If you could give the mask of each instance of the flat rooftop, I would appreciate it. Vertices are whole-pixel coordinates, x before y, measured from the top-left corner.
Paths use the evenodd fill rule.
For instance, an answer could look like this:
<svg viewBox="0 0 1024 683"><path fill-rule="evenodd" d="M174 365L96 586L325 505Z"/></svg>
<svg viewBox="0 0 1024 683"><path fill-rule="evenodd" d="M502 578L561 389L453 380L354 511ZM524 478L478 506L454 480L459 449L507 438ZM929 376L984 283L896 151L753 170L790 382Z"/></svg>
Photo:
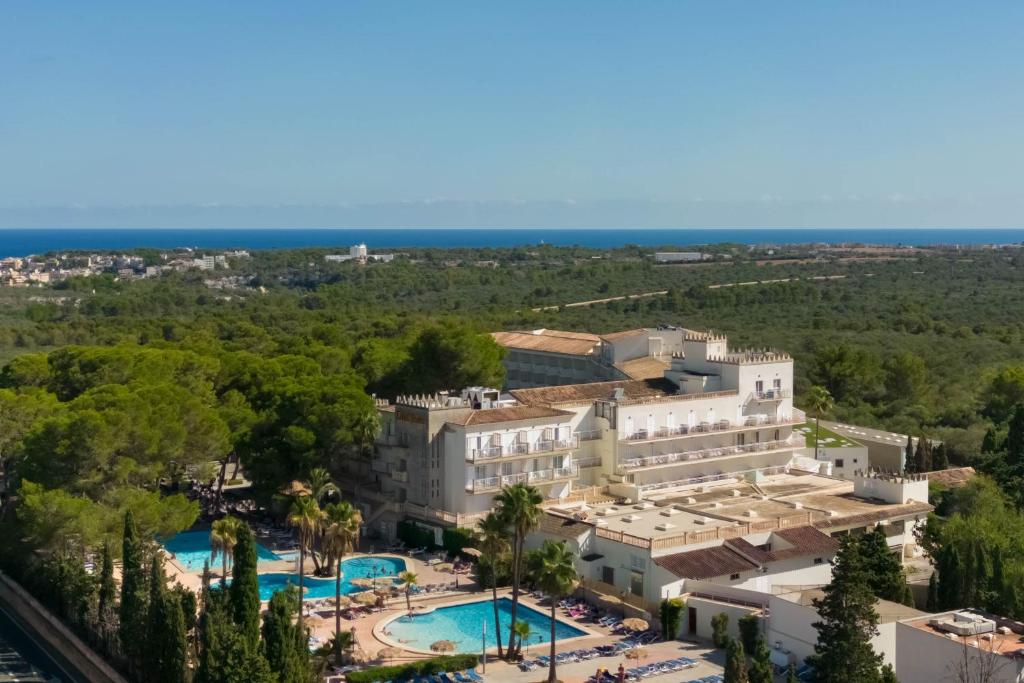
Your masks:
<svg viewBox="0 0 1024 683"><path fill-rule="evenodd" d="M953 640L950 634L930 624L934 620L951 621L955 613L964 612L991 620L996 623L997 631L990 640L979 635L959 636L955 640L970 646L1004 655L1024 656L1024 623L975 609L964 609L935 614L920 618L918 614L901 622L908 626L931 634L938 638ZM1008 633L1000 633L999 630L1006 630Z"/></svg>
<svg viewBox="0 0 1024 683"><path fill-rule="evenodd" d="M875 609L879 616L879 623L883 624L917 618L928 614L919 610L894 602L883 600L878 600L875 605ZM823 598L824 594L821 588L810 588L812 589L798 590L779 594L778 597L802 606L813 607L813 600Z"/></svg>
<svg viewBox="0 0 1024 683"><path fill-rule="evenodd" d="M820 446L826 448L841 448L862 447L862 445L853 439L841 435L829 429L823 423L819 430L813 421L809 421L805 423L794 427L794 431L805 436L807 448L815 448L820 440Z"/></svg>

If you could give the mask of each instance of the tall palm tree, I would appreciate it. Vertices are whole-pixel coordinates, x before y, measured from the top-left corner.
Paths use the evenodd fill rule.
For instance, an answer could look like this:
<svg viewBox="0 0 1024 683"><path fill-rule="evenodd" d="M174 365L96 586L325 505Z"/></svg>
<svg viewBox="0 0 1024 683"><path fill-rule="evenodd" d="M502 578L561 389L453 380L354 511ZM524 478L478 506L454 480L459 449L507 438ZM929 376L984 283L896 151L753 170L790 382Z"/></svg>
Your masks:
<svg viewBox="0 0 1024 683"><path fill-rule="evenodd" d="M815 443L815 458L817 458L817 452L819 443L820 425L820 418L834 408L834 400L831 394L825 387L816 385L810 388L805 400L805 404L809 412L814 415L816 420Z"/></svg>
<svg viewBox="0 0 1024 683"><path fill-rule="evenodd" d="M324 510L324 546L330 563L338 562L335 574L335 633L341 633L340 612L340 605L342 570L342 562L344 555L353 551L358 541L362 520L360 511L345 500L334 504L327 505ZM336 641L336 662L341 665L342 650L340 641Z"/></svg>
<svg viewBox="0 0 1024 683"><path fill-rule="evenodd" d="M398 577L405 585L405 592L407 603L407 611L411 613L411 594L412 588L418 584L418 576L413 572L409 571L405 571L400 573Z"/></svg>
<svg viewBox="0 0 1024 683"><path fill-rule="evenodd" d="M524 483L507 486L495 497L498 514L507 520L513 532L512 555L512 588L511 623L515 624L516 620L522 570L525 539L529 532L539 526L543 497L537 488ZM514 630L510 629L507 653L508 659L513 659L516 655Z"/></svg>
<svg viewBox="0 0 1024 683"><path fill-rule="evenodd" d="M330 473L324 468L319 467L311 469L306 483L311 493L311 495L320 505L324 505L324 500L327 496L337 494L339 491L338 487L332 481Z"/></svg>
<svg viewBox="0 0 1024 683"><path fill-rule="evenodd" d="M480 548L481 554L480 563L489 567L492 583L492 600L495 622L495 631L499 658L504 658L501 629L496 587L499 568L508 561L510 547L507 539L509 528L508 522L493 510L478 522L478 531L480 535Z"/></svg>
<svg viewBox="0 0 1024 683"><path fill-rule="evenodd" d="M221 586L225 587L230 555L237 541L237 536L242 523L240 519L230 516L226 516L213 522L210 533L211 559L216 556L217 552L221 552L222 563Z"/></svg>
<svg viewBox="0 0 1024 683"><path fill-rule="evenodd" d="M290 525L295 527L299 533L299 547L300 555L298 567L298 578L300 598L298 620L299 633L303 632L303 618L302 601L304 597L303 583L304 565L307 549L311 547L312 542L319 530L322 522L322 515L319 506L314 498L307 496L299 496L293 499L287 520Z"/></svg>
<svg viewBox="0 0 1024 683"><path fill-rule="evenodd" d="M578 582L578 577L574 563L574 556L565 543L546 540L539 550L531 555L531 572L539 588L547 594L551 602L550 660L549 664L548 683L557 683L555 654L556 606L559 599L573 591Z"/></svg>

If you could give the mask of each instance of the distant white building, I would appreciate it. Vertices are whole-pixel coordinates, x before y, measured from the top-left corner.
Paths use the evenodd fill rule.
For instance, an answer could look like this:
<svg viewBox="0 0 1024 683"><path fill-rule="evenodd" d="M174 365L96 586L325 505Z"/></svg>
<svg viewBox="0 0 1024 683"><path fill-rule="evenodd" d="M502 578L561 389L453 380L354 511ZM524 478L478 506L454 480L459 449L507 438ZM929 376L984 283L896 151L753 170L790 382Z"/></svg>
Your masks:
<svg viewBox="0 0 1024 683"><path fill-rule="evenodd" d="M324 260L329 263L337 263L349 261L355 261L359 263L365 263L370 261L385 262L389 262L393 260L394 254L369 254L365 243L361 243L350 247L348 255L336 254L329 254L324 257Z"/></svg>
<svg viewBox="0 0 1024 683"><path fill-rule="evenodd" d="M663 263L692 262L697 262L712 259L710 254L698 252L655 252L654 257L656 262Z"/></svg>

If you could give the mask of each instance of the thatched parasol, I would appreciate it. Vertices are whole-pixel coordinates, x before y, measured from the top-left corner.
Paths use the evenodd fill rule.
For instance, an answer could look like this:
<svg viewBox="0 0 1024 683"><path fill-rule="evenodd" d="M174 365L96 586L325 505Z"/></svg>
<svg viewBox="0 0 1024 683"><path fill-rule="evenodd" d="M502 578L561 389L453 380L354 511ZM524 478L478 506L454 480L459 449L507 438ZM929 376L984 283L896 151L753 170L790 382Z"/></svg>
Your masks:
<svg viewBox="0 0 1024 683"><path fill-rule="evenodd" d="M482 557L482 553L479 549L473 548L463 548L460 552L465 555L478 558Z"/></svg>
<svg viewBox="0 0 1024 683"><path fill-rule="evenodd" d="M298 480L294 480L281 489L280 493L289 496L309 496L313 492L304 484Z"/></svg>
<svg viewBox="0 0 1024 683"><path fill-rule="evenodd" d="M370 655L365 651L361 649L354 649L351 654L352 659L357 663L365 663L371 661Z"/></svg>
<svg viewBox="0 0 1024 683"><path fill-rule="evenodd" d="M649 625L646 620L638 618L628 618L623 620L622 625L629 630L638 631L643 631L648 629Z"/></svg>
<svg viewBox="0 0 1024 683"><path fill-rule="evenodd" d="M377 600L377 596L371 591L356 594L353 598L354 601L362 605L372 606L376 604Z"/></svg>
<svg viewBox="0 0 1024 683"><path fill-rule="evenodd" d="M405 652L400 648L391 646L387 646L378 651L377 655L377 659L382 660L387 660L400 656Z"/></svg>
<svg viewBox="0 0 1024 683"><path fill-rule="evenodd" d="M314 628L320 626L326 623L324 618L316 614L312 614L304 618L304 623Z"/></svg>
<svg viewBox="0 0 1024 683"><path fill-rule="evenodd" d="M349 580L350 585L365 588L369 588L373 587L374 583L372 579L365 577L360 577Z"/></svg>
<svg viewBox="0 0 1024 683"><path fill-rule="evenodd" d="M336 604L334 598L329 599L329 604L335 604L337 607L342 608L348 607L352 604L352 600L348 597L343 595L337 598Z"/></svg>
<svg viewBox="0 0 1024 683"><path fill-rule="evenodd" d="M436 652L450 652L454 651L456 646L454 642L449 640L440 640L431 644L430 647L431 651Z"/></svg>
<svg viewBox="0 0 1024 683"><path fill-rule="evenodd" d="M648 656L648 651L643 648L638 647L636 648L632 648L624 652L624 656L628 659L638 659L643 658Z"/></svg>
<svg viewBox="0 0 1024 683"><path fill-rule="evenodd" d="M455 566L451 563L447 562L443 562L438 564L434 568L435 570L441 572L451 572Z"/></svg>

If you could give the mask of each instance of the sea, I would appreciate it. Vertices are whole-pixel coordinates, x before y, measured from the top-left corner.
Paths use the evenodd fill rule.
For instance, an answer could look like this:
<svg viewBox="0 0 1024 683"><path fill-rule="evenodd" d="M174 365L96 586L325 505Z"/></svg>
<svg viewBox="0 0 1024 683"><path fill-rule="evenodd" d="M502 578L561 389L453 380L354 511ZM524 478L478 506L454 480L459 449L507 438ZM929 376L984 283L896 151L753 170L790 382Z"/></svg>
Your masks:
<svg viewBox="0 0 1024 683"><path fill-rule="evenodd" d="M251 250L332 247L345 248L356 243L365 243L372 249L399 249L403 247L472 248L533 246L543 244L603 249L634 245L646 247L685 247L726 242L750 245L775 245L817 243L856 243L909 246L942 245L1017 244L1024 242L1024 228L961 228L957 229L857 228L842 229L828 228L711 228L663 229L629 228L614 229L446 228L387 228L175 229L77 229L0 229L0 257L19 256L65 250L123 250L146 247L165 249L188 247L203 249L244 249Z"/></svg>

